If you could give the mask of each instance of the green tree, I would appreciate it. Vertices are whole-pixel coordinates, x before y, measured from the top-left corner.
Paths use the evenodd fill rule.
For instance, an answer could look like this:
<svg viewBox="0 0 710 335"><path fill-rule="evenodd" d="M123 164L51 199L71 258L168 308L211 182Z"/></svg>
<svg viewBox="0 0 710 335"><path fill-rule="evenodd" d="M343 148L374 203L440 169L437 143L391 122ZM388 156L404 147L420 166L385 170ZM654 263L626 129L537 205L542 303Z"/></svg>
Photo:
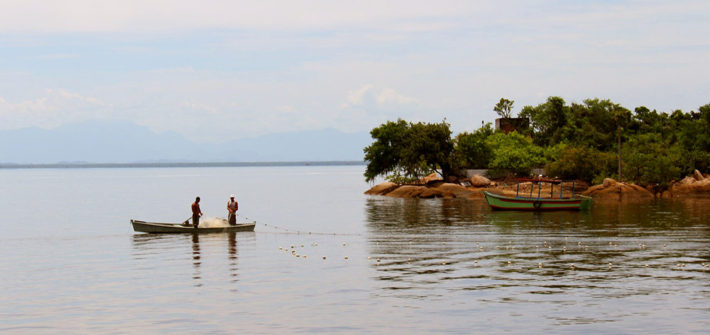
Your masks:
<svg viewBox="0 0 710 335"><path fill-rule="evenodd" d="M475 132L471 133L466 132L458 134L454 140L454 160L457 168L464 168L483 169L488 168L489 162L492 155L491 150L486 143L486 139L493 134L492 124L488 123L483 127L479 128Z"/></svg>
<svg viewBox="0 0 710 335"><path fill-rule="evenodd" d="M370 134L375 141L369 146L364 149L367 166L364 174L368 182L371 181L379 175L386 175L392 173L399 172L401 165L401 155L406 145L407 138L406 138L409 128L409 123L399 118L396 122L390 121L371 130Z"/></svg>
<svg viewBox="0 0 710 335"><path fill-rule="evenodd" d="M567 141L577 146L585 146L594 148L600 151L607 151L612 150L617 147L617 129L618 125L615 119L615 112L622 107L609 100L591 99L585 99L582 104L572 104L570 110L568 128L565 133Z"/></svg>
<svg viewBox="0 0 710 335"><path fill-rule="evenodd" d="M655 186L657 191L666 188L671 180L678 180L681 176L682 169L681 166L683 149L678 145L669 145L662 140L660 134L654 133L647 133L631 138L623 150L623 154L625 165L625 170L624 175L629 179L639 184Z"/></svg>
<svg viewBox="0 0 710 335"><path fill-rule="evenodd" d="M698 119L702 121L705 128L710 128L710 103L704 105L699 107Z"/></svg>
<svg viewBox="0 0 710 335"><path fill-rule="evenodd" d="M504 98L501 98L499 102L495 105L493 110L502 118L510 118L514 102L513 100L509 100Z"/></svg>
<svg viewBox="0 0 710 335"><path fill-rule="evenodd" d="M654 132L655 133L661 133L663 126L663 119L662 115L655 110L649 110L646 106L641 106L634 109L634 114L630 122L628 127L630 131L634 134Z"/></svg>
<svg viewBox="0 0 710 335"><path fill-rule="evenodd" d="M526 106L521 110L520 117L527 117L530 121L530 127L532 131L531 135L537 145L544 146L561 142L569 136L564 135L567 127L569 108L565 103L564 99L557 97L549 97L546 102L534 107L530 106Z"/></svg>
<svg viewBox="0 0 710 335"><path fill-rule="evenodd" d="M402 162L408 176L417 177L422 177L434 171L438 173L445 179L453 174L453 165L451 159L454 146L451 135L450 125L444 121L440 123L411 123L408 138L408 142L402 155Z"/></svg>
<svg viewBox="0 0 710 335"><path fill-rule="evenodd" d="M662 134L664 142L666 146L677 144L682 151L681 160L681 173L688 174L696 169L706 172L710 170L710 104L700 106L698 113L692 112L683 116L676 113L668 117L666 121L669 125Z"/></svg>
<svg viewBox="0 0 710 335"><path fill-rule="evenodd" d="M549 175L560 177L564 179L579 179L590 183L611 176L614 172L616 161L616 155L612 153L604 153L592 148L581 146L566 146L561 152L558 158L546 165L546 170Z"/></svg>
<svg viewBox="0 0 710 335"><path fill-rule="evenodd" d="M459 168L489 168L494 175L498 172L510 172L520 175L528 175L532 167L546 165L549 174L567 179L579 179L597 183L607 176L620 179L619 175L642 185L665 188L671 180L678 179L696 169L706 173L710 171L710 104L700 106L697 112L676 110L671 113L661 113L643 106L635 108L633 112L610 100L590 99L568 105L559 97L549 97L545 102L536 106L525 106L519 115L530 119L530 127L524 135L514 132L510 134L494 133L489 124L471 133L464 132L451 139L450 126L445 122L432 124L411 123L401 120L387 122L370 131L374 142L365 149L366 168L365 177L369 181L381 175L401 181L412 180L435 171L446 177L455 174ZM503 98L494 109L502 116L508 116L514 102ZM623 172L619 167L623 163Z"/></svg>
<svg viewBox="0 0 710 335"><path fill-rule="evenodd" d="M531 139L516 132L512 132L508 134L500 132L487 137L486 142L492 153L492 157L489 164L489 168L493 170L493 174L501 174L507 171L511 172L517 175L529 175L533 167L542 167L545 163L544 152L543 148L533 144Z"/></svg>
<svg viewBox="0 0 710 335"><path fill-rule="evenodd" d="M379 176L391 177L401 181L415 180L435 170L444 177L450 176L453 172L451 157L453 149L453 143L449 124L445 122L429 124L421 123L410 123L399 119L395 122L391 120L375 128L370 132L374 142L364 149L367 166L364 175L368 182Z"/></svg>

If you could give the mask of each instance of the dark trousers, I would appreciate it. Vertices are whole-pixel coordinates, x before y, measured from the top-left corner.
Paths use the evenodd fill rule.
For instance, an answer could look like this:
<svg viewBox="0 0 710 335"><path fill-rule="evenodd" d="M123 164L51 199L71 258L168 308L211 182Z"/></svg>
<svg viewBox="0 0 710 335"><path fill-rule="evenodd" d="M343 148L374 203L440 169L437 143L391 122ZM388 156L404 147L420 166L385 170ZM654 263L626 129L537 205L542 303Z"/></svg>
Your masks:
<svg viewBox="0 0 710 335"><path fill-rule="evenodd" d="M236 213L230 213L229 216L229 220L228 220L230 225L236 225Z"/></svg>
<svg viewBox="0 0 710 335"><path fill-rule="evenodd" d="M199 215L193 215L192 221L193 219L193 224L194 228L197 228L198 227L200 218Z"/></svg>

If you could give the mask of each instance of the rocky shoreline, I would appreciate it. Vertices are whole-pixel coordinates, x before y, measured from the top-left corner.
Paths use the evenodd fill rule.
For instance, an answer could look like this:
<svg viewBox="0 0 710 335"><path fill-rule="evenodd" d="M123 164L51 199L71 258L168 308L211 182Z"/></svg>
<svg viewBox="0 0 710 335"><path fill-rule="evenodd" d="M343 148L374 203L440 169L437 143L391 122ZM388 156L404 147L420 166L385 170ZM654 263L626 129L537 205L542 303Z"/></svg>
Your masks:
<svg viewBox="0 0 710 335"><path fill-rule="evenodd" d="M374 186L365 192L365 194L402 198L454 198L475 199L484 197L484 191L491 191L495 193L512 196L516 195L517 183L513 181L509 183L504 180L492 181L480 175L476 175L468 179L457 181L459 183L445 182L433 174L421 179L419 184L407 185L400 185L390 182L385 182ZM631 183L618 182L610 178L604 179L602 184L590 186L583 182L575 182L575 193L589 196L597 200L651 200L655 198L680 198L684 197L705 198L710 198L710 175L704 175L696 170L694 174L678 182L673 182L668 189L662 192L654 193L651 188L647 188ZM528 183L520 183L520 194L527 194L533 186L533 195L538 193L537 186ZM544 186L539 195L543 197L550 197L550 189ZM554 193L558 194L560 188L555 188ZM572 192L568 188L564 192ZM566 183L566 187L572 186Z"/></svg>
<svg viewBox="0 0 710 335"><path fill-rule="evenodd" d="M710 198L710 175L704 175L697 170L696 169L692 175L686 177L680 181L671 184L668 190L664 191L660 194L660 198L676 198L687 197L706 198Z"/></svg>

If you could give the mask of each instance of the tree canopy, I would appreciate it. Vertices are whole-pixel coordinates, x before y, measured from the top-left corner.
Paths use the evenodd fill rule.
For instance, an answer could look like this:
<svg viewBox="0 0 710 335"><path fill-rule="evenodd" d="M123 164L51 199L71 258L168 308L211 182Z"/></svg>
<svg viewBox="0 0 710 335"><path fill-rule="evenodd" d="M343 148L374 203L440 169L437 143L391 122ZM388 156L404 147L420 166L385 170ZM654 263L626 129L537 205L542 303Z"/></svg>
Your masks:
<svg viewBox="0 0 710 335"><path fill-rule="evenodd" d="M529 118L529 128L507 134L495 130L488 124L472 132L463 132L452 138L449 123L410 123L403 120L390 121L370 131L374 142L365 149L366 170L365 177L369 182L379 175L401 181L412 180L435 171L446 177L452 175L463 169L484 168L527 176L533 167L545 167L548 175L599 183L605 177L619 178L617 168L619 151L623 162L623 179L664 189L672 180L677 180L697 169L703 172L710 171L710 104L700 106L697 111L658 112L641 105L632 111L609 100L591 99L569 104L563 98L554 96L535 106L524 106L518 117ZM494 109L500 116L509 115L514 101L502 98Z"/></svg>
<svg viewBox="0 0 710 335"><path fill-rule="evenodd" d="M545 163L544 151L541 147L534 145L531 139L516 132L512 132L508 134L501 132L497 132L490 136L486 140L486 145L491 149L491 157L488 168L493 170L497 175L502 171L509 171L519 175L529 175L533 167L540 166Z"/></svg>
<svg viewBox="0 0 710 335"><path fill-rule="evenodd" d="M368 163L365 175L367 181L371 181L379 175L383 175L401 181L413 180L435 171L444 176L452 175L451 155L454 147L449 124L444 121L440 123L410 123L399 119L395 122L390 121L375 128L371 131L371 136L375 141L369 146L364 149L365 159Z"/></svg>
<svg viewBox="0 0 710 335"><path fill-rule="evenodd" d="M491 149L485 141L494 132L490 123L489 123L472 133L465 132L458 134L454 140L454 162L456 166L477 169L483 169L488 168L492 153Z"/></svg>

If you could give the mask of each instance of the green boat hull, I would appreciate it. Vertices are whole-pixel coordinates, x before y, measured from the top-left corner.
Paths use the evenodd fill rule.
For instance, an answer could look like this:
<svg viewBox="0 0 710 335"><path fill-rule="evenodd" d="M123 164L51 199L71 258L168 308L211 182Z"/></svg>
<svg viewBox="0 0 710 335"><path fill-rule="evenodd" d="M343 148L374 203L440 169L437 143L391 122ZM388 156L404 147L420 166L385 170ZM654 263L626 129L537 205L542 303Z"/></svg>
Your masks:
<svg viewBox="0 0 710 335"><path fill-rule="evenodd" d="M509 210L532 211L545 211L568 210L588 210L591 206L592 198L579 195L574 198L565 198L561 199L518 197L509 197L487 192L484 192L486 200L493 210Z"/></svg>

